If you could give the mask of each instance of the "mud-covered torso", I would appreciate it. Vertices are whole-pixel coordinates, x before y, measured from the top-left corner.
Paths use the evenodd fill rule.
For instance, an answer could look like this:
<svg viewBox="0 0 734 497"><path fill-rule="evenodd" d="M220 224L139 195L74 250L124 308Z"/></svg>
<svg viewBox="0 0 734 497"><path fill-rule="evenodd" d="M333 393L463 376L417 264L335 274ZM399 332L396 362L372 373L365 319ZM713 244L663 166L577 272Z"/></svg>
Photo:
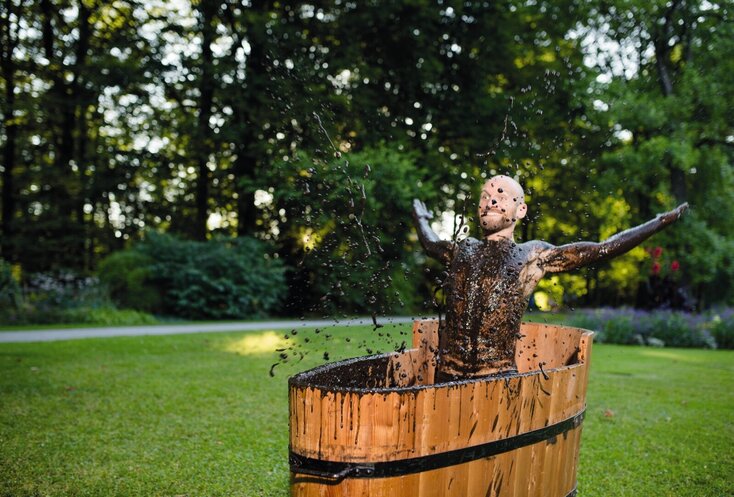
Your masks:
<svg viewBox="0 0 734 497"><path fill-rule="evenodd" d="M508 240L492 241L469 238L456 246L443 287L446 295L446 314L439 333L439 370L447 375L477 376L515 367L515 346L519 333L522 316L528 304L520 274L528 259L527 248Z"/></svg>

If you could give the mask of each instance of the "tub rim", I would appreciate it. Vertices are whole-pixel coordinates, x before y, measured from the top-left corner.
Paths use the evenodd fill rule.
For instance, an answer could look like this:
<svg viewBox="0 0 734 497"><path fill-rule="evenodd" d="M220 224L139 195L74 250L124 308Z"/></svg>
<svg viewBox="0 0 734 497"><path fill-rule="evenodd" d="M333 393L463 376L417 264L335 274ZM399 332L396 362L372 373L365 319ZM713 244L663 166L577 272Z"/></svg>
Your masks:
<svg viewBox="0 0 734 497"><path fill-rule="evenodd" d="M329 370L361 362L387 360L405 353L395 351L355 357L327 363L296 374L288 378L288 384L289 390L293 388L305 389L310 388L327 393L342 394L349 393L370 394L412 393L428 389L438 390L473 383L484 382L507 381L517 378L541 375L548 377L550 373L566 370L581 368L586 365L586 361L578 359L575 363L554 368L533 370L522 373L518 372L454 380L447 382L420 385L385 387L354 387L338 385L325 385L321 383L308 383L309 378L319 374L328 373ZM580 332L580 337L585 336L592 338L595 332L587 329L572 326L541 323L527 323L550 327L556 327L571 328Z"/></svg>

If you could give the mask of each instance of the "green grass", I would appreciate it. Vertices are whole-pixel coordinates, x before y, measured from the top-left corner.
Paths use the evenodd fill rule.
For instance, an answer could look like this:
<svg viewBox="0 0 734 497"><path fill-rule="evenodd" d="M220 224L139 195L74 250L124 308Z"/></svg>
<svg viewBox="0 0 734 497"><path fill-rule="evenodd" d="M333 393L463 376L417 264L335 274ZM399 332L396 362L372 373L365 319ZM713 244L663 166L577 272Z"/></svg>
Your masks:
<svg viewBox="0 0 734 497"><path fill-rule="evenodd" d="M282 332L203 334L158 337L114 338L45 343L0 345L0 496L178 496L284 496L288 494L287 375L320 364L327 349L332 359L365 354L365 346L386 350L390 346L367 328L328 328L318 335L305 330L285 341ZM729 496L734 494L734 352L646 348L599 345L594 348L587 414L582 442L579 484L580 496ZM309 354L300 362L277 366L274 379L267 374L277 357L274 349L290 343L304 344L307 337ZM408 340L409 325L395 325L379 331L393 334L390 342ZM357 347L364 337L368 343Z"/></svg>
<svg viewBox="0 0 734 497"><path fill-rule="evenodd" d="M684 349L658 349L628 346L596 345L592 357L592 366L587 402L587 416L584 426L579 474L579 486L583 496L702 496L734 496L734 352Z"/></svg>

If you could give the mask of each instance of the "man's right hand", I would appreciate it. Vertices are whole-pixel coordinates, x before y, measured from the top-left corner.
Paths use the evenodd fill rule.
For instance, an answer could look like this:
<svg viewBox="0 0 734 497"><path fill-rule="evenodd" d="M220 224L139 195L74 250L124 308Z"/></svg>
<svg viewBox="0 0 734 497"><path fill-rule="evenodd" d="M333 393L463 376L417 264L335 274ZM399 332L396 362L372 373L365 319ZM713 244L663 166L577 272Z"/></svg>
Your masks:
<svg viewBox="0 0 734 497"><path fill-rule="evenodd" d="M429 220L433 218L433 214L429 211L424 203L417 199L413 199L413 208L414 214L417 219L424 219Z"/></svg>
<svg viewBox="0 0 734 497"><path fill-rule="evenodd" d="M452 241L442 241L432 229L430 225L427 221L433 218L433 214L428 210L423 202L417 199L413 199L413 215L415 226L419 240L427 255L436 259L445 265L449 264L453 256L457 244Z"/></svg>

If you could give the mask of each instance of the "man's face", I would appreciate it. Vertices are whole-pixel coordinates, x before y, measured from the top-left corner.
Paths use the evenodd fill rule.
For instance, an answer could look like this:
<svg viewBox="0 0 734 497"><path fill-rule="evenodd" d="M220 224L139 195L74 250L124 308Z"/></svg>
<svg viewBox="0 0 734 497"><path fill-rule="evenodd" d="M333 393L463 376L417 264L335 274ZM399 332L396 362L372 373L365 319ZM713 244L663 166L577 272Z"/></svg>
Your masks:
<svg viewBox="0 0 734 497"><path fill-rule="evenodd" d="M527 207L524 201L522 189L519 184L509 177L505 176L495 176L487 181L483 187L480 197L478 212L479 219L483 232L494 233L506 228L513 226L516 221L524 217L527 211Z"/></svg>

